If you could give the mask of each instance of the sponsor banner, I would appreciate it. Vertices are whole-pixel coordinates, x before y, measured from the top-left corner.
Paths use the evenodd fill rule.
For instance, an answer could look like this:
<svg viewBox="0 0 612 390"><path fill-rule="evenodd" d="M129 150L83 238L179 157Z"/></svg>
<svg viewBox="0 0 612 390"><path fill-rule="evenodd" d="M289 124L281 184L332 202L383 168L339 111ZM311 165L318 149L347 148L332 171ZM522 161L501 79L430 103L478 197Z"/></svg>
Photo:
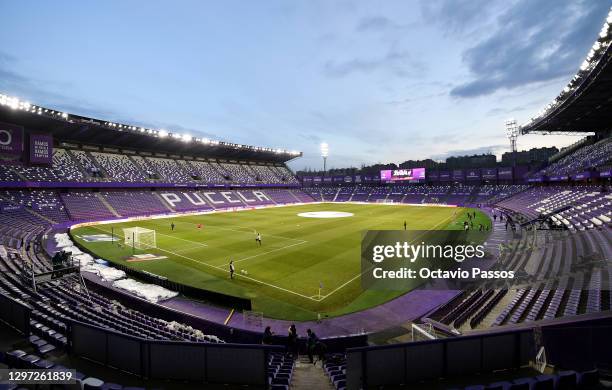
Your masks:
<svg viewBox="0 0 612 390"><path fill-rule="evenodd" d="M21 155L23 151L23 136L24 132L23 127L6 123L0 122L0 154L13 155Z"/></svg>
<svg viewBox="0 0 612 390"><path fill-rule="evenodd" d="M311 183L313 181L313 177L307 176L306 177L302 177L302 181L305 182Z"/></svg>
<svg viewBox="0 0 612 390"><path fill-rule="evenodd" d="M50 165L52 164L53 146L53 137L48 134L30 134L29 139L29 162L32 164L39 164Z"/></svg>
<svg viewBox="0 0 612 390"><path fill-rule="evenodd" d="M449 181L451 180L451 176L449 171L440 171L439 174L439 180L442 181Z"/></svg>
<svg viewBox="0 0 612 390"><path fill-rule="evenodd" d="M466 171L466 179L469 181L480 180L480 170L476 169L469 169L467 170Z"/></svg>
<svg viewBox="0 0 612 390"><path fill-rule="evenodd" d="M606 170L608 171L603 171L599 173L599 176L603 178L608 178L612 176L612 170Z"/></svg>
<svg viewBox="0 0 612 390"><path fill-rule="evenodd" d="M496 180L497 178L497 168L482 168L481 171L481 177L486 180Z"/></svg>
<svg viewBox="0 0 612 390"><path fill-rule="evenodd" d="M21 205L13 205L7 204L9 205L4 204L6 205L0 205L0 210L5 211L15 211L23 209L23 206Z"/></svg>
<svg viewBox="0 0 612 390"><path fill-rule="evenodd" d="M355 175L354 178L354 182L357 183L361 183L362 178L361 175Z"/></svg>
<svg viewBox="0 0 612 390"><path fill-rule="evenodd" d="M574 176L573 174L573 180L585 180L590 178L593 177L592 173L588 171L586 171L584 172L575 174Z"/></svg>
<svg viewBox="0 0 612 390"><path fill-rule="evenodd" d="M167 256L164 256L152 254L137 254L139 255L134 255L130 257L126 258L126 262L141 262L158 260L167 259Z"/></svg>
<svg viewBox="0 0 612 390"><path fill-rule="evenodd" d="M413 168L411 169L382 170L381 169L379 180L386 182L392 182L407 181L412 182L417 181L424 180L426 175L425 168Z"/></svg>
<svg viewBox="0 0 612 390"><path fill-rule="evenodd" d="M429 171L427 174L427 178L431 181L438 181L439 179L439 172L437 171Z"/></svg>
<svg viewBox="0 0 612 390"><path fill-rule="evenodd" d="M513 178L513 171L512 167L502 167L498 169L498 175L499 179L504 180L512 180Z"/></svg>
<svg viewBox="0 0 612 390"><path fill-rule="evenodd" d="M337 183L342 183L344 180L344 176L335 176L333 177L332 178L332 182Z"/></svg>
<svg viewBox="0 0 612 390"><path fill-rule="evenodd" d="M452 178L453 180L462 181L465 179L465 173L463 170L459 169L452 171Z"/></svg>
<svg viewBox="0 0 612 390"><path fill-rule="evenodd" d="M331 177L324 177L323 180L324 183L331 183L333 178Z"/></svg>
<svg viewBox="0 0 612 390"><path fill-rule="evenodd" d="M533 183L544 182L544 177L532 177L527 179L528 182Z"/></svg>
<svg viewBox="0 0 612 390"><path fill-rule="evenodd" d="M550 176L548 180L552 182L565 181L569 180L567 175L557 175L555 176Z"/></svg>
<svg viewBox="0 0 612 390"><path fill-rule="evenodd" d="M314 176L316 177L313 177L313 182L316 183L321 183L322 181L322 177L318 176Z"/></svg>
<svg viewBox="0 0 612 390"><path fill-rule="evenodd" d="M51 209L59 207L57 204L58 203L52 202L54 203L33 203L31 207L35 210L44 210Z"/></svg>
<svg viewBox="0 0 612 390"><path fill-rule="evenodd" d="M344 182L347 183L352 183L353 181L353 177L351 176L345 176L344 178Z"/></svg>

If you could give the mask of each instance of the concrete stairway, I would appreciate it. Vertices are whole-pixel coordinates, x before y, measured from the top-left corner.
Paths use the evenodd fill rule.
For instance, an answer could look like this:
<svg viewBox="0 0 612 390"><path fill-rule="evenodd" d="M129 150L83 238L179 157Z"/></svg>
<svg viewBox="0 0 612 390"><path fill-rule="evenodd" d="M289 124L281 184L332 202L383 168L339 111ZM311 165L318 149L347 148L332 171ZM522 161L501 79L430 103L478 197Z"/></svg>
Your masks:
<svg viewBox="0 0 612 390"><path fill-rule="evenodd" d="M320 362L315 366L309 362L307 356L300 356L300 357L295 366L290 388L293 390L334 390L334 388L324 371Z"/></svg>

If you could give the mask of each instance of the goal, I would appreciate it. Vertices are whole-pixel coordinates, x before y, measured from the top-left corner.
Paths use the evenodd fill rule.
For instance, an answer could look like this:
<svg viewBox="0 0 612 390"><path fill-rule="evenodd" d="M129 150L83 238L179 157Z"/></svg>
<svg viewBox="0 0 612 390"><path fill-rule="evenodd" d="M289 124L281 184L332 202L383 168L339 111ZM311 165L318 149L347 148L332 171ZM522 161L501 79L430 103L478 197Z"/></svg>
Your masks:
<svg viewBox="0 0 612 390"><path fill-rule="evenodd" d="M422 324L418 324L412 323L411 326L411 331L412 341L435 340L437 337L432 325L426 323Z"/></svg>
<svg viewBox="0 0 612 390"><path fill-rule="evenodd" d="M145 249L156 248L156 234L155 230L138 227L133 227L129 228L123 228L124 242L126 246L134 247L136 249Z"/></svg>
<svg viewBox="0 0 612 390"><path fill-rule="evenodd" d="M376 202L374 203L389 204L393 204L394 202L394 200L392 199L386 199L382 198L384 199L376 199Z"/></svg>

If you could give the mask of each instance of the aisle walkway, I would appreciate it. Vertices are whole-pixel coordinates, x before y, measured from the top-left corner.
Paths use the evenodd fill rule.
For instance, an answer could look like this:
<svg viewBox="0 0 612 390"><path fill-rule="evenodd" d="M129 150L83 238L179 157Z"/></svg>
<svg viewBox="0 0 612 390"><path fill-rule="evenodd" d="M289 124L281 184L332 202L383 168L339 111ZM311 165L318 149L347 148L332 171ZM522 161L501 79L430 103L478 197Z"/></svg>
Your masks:
<svg viewBox="0 0 612 390"><path fill-rule="evenodd" d="M320 362L315 366L308 362L308 356L301 356L298 362L296 362L291 384L291 390L312 390L316 389L327 390L335 390L325 373Z"/></svg>

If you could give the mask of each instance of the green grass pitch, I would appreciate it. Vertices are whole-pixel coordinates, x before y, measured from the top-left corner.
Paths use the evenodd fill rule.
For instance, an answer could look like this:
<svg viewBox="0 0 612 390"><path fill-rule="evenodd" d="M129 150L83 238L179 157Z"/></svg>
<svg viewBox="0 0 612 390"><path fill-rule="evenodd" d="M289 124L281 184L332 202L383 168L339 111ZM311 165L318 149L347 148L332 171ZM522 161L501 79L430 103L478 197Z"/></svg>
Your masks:
<svg viewBox="0 0 612 390"><path fill-rule="evenodd" d="M73 239L101 258L166 277L175 281L201 288L252 299L254 310L263 312L266 317L300 321L318 318L316 314L332 317L376 306L405 293L396 291L362 291L360 280L360 244L362 232L369 230L401 230L405 220L411 230L460 229L469 209L459 208L364 204L325 203L175 217L76 228L72 231ZM85 242L82 235L110 233L111 229L120 236L123 228L137 226L156 230L157 249L135 251L166 256L166 259L138 262L125 262L132 254L132 248L106 242ZM304 218L296 214L311 211L337 211L354 213L352 217L328 219ZM229 280L228 263L231 258L235 263L236 271L235 280ZM475 223L490 223L489 218L479 211ZM258 246L255 241L255 231L262 233L263 246ZM170 230L171 221L175 224L175 231ZM323 287L319 293L320 283Z"/></svg>

